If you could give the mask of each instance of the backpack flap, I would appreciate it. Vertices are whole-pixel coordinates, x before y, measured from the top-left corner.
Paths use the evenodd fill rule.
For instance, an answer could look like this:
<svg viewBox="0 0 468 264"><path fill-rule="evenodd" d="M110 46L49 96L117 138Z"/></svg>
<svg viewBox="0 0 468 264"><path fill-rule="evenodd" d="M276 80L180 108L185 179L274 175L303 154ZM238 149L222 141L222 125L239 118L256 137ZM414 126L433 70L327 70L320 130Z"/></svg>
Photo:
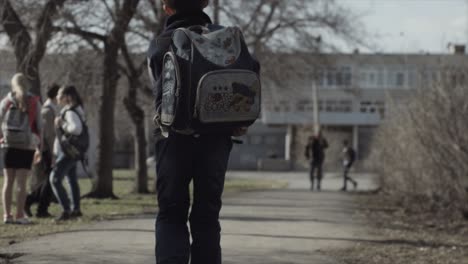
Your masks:
<svg viewBox="0 0 468 264"><path fill-rule="evenodd" d="M205 75L200 81L197 91L196 111L199 121L204 124L217 123L235 123L239 122L244 123L253 123L258 117L260 113L260 97L261 85L257 74L251 71L243 70L221 70L211 72Z"/></svg>
<svg viewBox="0 0 468 264"><path fill-rule="evenodd" d="M229 132L237 127L250 125L260 116L261 102L261 83L258 75L255 71L257 64L249 52L240 29L233 27L221 29L194 39L194 44L192 65L202 65L202 67L194 67L192 74L199 82L193 85L198 88L194 108L196 121L193 125L197 130L204 133L215 132ZM195 36L192 31L191 35Z"/></svg>

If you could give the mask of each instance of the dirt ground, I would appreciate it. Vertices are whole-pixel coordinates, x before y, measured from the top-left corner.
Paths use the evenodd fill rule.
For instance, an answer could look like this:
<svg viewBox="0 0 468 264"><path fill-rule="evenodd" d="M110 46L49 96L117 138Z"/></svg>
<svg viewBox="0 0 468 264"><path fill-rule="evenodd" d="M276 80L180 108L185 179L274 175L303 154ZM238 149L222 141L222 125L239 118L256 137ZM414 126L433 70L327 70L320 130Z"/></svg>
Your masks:
<svg viewBox="0 0 468 264"><path fill-rule="evenodd" d="M383 241L366 241L358 242L351 248L343 250L337 250L330 253L339 258L343 263L350 264L374 263L383 264L404 264L408 263L415 264L468 264L468 221L459 213L452 213L456 210L445 208L439 208L436 212L428 210L425 200L415 204L409 209L403 209L401 202L383 194L360 194L355 195L362 209L355 213L360 216L365 216L369 221L369 229L372 235L384 238Z"/></svg>

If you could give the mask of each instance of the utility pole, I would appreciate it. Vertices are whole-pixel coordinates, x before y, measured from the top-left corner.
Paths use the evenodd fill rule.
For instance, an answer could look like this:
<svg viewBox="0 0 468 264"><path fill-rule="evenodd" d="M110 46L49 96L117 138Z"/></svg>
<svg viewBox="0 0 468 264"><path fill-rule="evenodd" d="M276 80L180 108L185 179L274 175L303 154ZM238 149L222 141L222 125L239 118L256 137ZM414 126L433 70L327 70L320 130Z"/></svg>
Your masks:
<svg viewBox="0 0 468 264"><path fill-rule="evenodd" d="M319 106L319 98L317 84L317 73L315 69L314 71L314 76L312 82L312 88L313 112L313 117L314 131L315 135L317 135L319 131L320 127Z"/></svg>
<svg viewBox="0 0 468 264"><path fill-rule="evenodd" d="M318 135L320 128L320 124L319 103L319 93L317 85L317 79L320 78L319 74L318 65L314 65L313 72L312 87L313 113L313 117L314 131L315 135ZM320 55L321 51L322 38L323 37L319 36L316 38L317 48L316 47L317 55Z"/></svg>

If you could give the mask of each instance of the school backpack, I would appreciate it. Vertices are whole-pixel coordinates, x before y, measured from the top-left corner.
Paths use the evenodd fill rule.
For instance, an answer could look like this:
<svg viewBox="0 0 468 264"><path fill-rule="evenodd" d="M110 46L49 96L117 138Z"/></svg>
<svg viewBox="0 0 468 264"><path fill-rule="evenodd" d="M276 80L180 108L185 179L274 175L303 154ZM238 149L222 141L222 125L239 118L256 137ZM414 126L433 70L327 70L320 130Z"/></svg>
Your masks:
<svg viewBox="0 0 468 264"><path fill-rule="evenodd" d="M86 159L86 154L89 147L90 138L87 124L84 121L81 116L76 110L75 108L70 108L62 113L61 117L63 120L67 111L72 111L76 113L79 118L82 125L82 131L79 135L75 135L67 133L61 128L57 128L57 136L59 140L59 143L65 155L66 156L74 160L82 160L82 161Z"/></svg>
<svg viewBox="0 0 468 264"><path fill-rule="evenodd" d="M356 158L356 153L354 149L350 147L348 147L348 155L349 161L351 164L354 163L354 162Z"/></svg>
<svg viewBox="0 0 468 264"><path fill-rule="evenodd" d="M172 34L169 52L165 54L163 61L162 77L162 90L161 117L160 124L170 130L183 134L199 134L231 132L236 128L251 125L258 117L260 113L261 87L259 76L257 72L258 64L250 54L240 29L236 27L223 27L212 25L206 26L197 26L176 29Z"/></svg>
<svg viewBox="0 0 468 264"><path fill-rule="evenodd" d="M36 122L37 116L37 105L41 99L37 96L28 95L27 100L27 112L23 112L11 96L11 94L9 94L6 100L5 112L2 125L2 131L3 135L2 142L8 146L13 147L29 147L31 144L33 133L39 137L41 136Z"/></svg>

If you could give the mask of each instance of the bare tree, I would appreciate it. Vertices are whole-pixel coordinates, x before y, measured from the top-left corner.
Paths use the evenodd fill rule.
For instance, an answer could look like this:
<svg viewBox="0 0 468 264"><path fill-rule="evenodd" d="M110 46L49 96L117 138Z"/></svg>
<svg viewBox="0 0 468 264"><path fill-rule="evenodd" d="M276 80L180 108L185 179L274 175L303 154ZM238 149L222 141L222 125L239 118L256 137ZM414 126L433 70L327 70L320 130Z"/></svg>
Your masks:
<svg viewBox="0 0 468 264"><path fill-rule="evenodd" d="M148 169L146 164L147 154L147 147L144 106L141 105L138 94L142 94L147 98L153 98L152 90L146 77L147 60L145 56L141 56L139 50L147 48L148 44L154 36L159 34L162 30L165 17L161 3L155 0L147 0L142 2L135 16L135 23L132 24L127 33L127 41L124 42L121 49L125 64L120 66L121 73L126 76L127 82L127 94L123 102L132 121L135 129L134 131L135 165L136 171L135 192L144 193L148 193ZM154 100L148 100L152 104ZM129 43L131 39L133 43Z"/></svg>
<svg viewBox="0 0 468 264"><path fill-rule="evenodd" d="M65 23L58 29L66 33L78 35L91 46L97 50L102 49L103 57L102 94L99 115L99 146L98 151L97 174L92 190L86 197L104 198L115 197L112 184L113 180L113 161L114 133L114 113L116 97L116 90L119 77L119 70L118 61L120 49L125 40L125 35L128 30L130 22L134 16L136 12L139 0L124 0L120 1L114 1L112 7L106 0L99 3L92 3L71 9L65 15ZM104 8L109 12L102 12ZM103 13L110 15L103 17Z"/></svg>
<svg viewBox="0 0 468 264"><path fill-rule="evenodd" d="M1 24L6 32L13 47L17 62L16 69L26 75L32 84L32 92L40 96L40 86L41 88L39 65L45 54L47 49L47 45L53 34L53 21L58 11L63 5L66 0L53 0L30 3L27 1L15 1L17 9L16 10L9 0L0 0ZM30 14L34 11L34 16L26 16L26 21L32 24L27 24L23 22L19 14L26 15ZM35 10L27 9L28 4L34 5Z"/></svg>
<svg viewBox="0 0 468 264"><path fill-rule="evenodd" d="M220 18L223 24L239 26L243 31L247 43L257 58L261 61L263 81L270 85L264 85L265 89L271 89L267 92L273 101L283 100L284 93L276 91L276 87L288 87L293 90L288 81L294 79L304 80L310 82L317 77L315 72L319 66L323 66L332 63L317 54L324 52L335 52L347 46L368 46L364 41L366 34L358 16L334 0L297 0L293 1L273 0L228 1L220 0ZM316 56L309 56L315 52Z"/></svg>
<svg viewBox="0 0 468 264"><path fill-rule="evenodd" d="M291 52L304 51L308 52L315 51L319 48L333 50L339 49L337 39L348 43L364 45L362 38L363 33L360 29L358 17L351 11L338 4L333 0L299 0L293 1L271 0L233 1L227 1L219 0L220 15L227 22L241 27L248 43L257 55L262 52Z"/></svg>

